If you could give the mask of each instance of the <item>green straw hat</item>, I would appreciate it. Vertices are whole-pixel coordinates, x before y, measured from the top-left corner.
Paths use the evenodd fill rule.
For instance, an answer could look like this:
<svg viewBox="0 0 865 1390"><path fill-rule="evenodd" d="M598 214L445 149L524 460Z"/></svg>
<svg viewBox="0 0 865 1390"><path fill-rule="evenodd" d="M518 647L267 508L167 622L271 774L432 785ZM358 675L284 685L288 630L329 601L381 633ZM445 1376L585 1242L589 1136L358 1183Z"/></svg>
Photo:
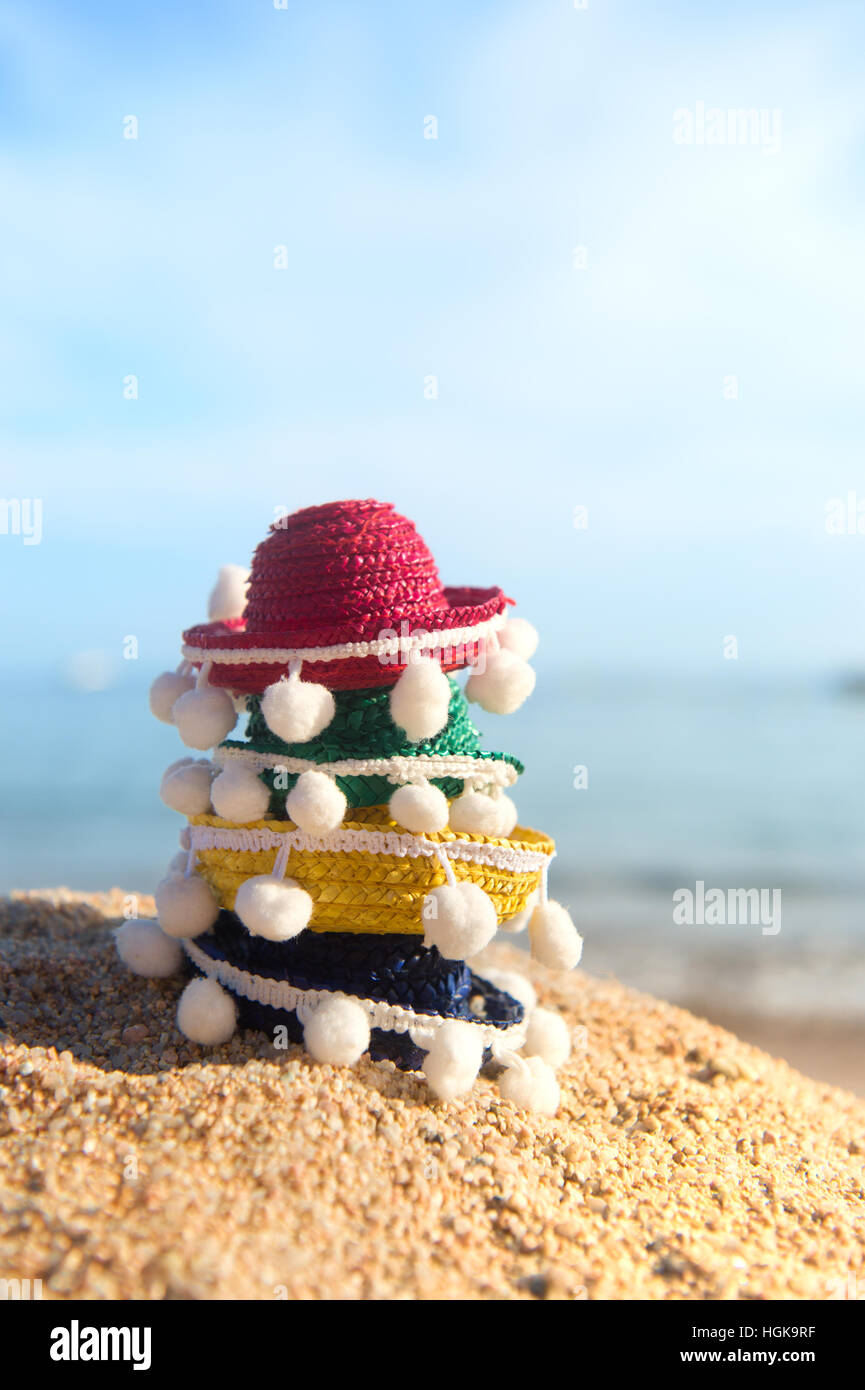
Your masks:
<svg viewBox="0 0 865 1390"><path fill-rule="evenodd" d="M241 768L257 777L271 792L265 815L285 814L286 800L304 773L316 771L330 776L351 808L386 804L399 786L431 786L449 800L460 796L466 790L499 792L515 783L524 766L510 754L481 750L479 732L470 719L467 701L452 677L447 725L434 737L412 744L390 716L387 689L375 688L335 693L336 714L324 732L306 743L284 743L269 729L261 712L261 696L247 696L248 721L245 740L224 740L214 754L215 765L237 776Z"/></svg>

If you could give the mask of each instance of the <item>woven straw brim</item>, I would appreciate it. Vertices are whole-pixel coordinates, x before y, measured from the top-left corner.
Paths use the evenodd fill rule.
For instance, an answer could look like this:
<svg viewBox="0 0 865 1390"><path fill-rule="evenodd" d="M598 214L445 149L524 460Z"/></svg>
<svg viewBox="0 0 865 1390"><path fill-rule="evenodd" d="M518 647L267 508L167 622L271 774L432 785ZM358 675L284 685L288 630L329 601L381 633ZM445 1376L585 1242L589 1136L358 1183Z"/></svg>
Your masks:
<svg viewBox="0 0 865 1390"><path fill-rule="evenodd" d="M341 849L290 849L285 875L297 881L312 897L314 905L310 929L317 932L423 933L422 904L426 893L447 881L438 857ZM476 883L491 897L499 922L521 913L540 883L542 867L522 868L473 861L452 855L450 861L456 880ZM277 848L255 849L219 847L197 849L197 870L212 887L223 909L234 910L236 892L247 878L272 872L278 852ZM539 832L518 826L510 838L494 838L448 830L422 837L426 843L472 845L507 851L524 851L547 858L554 854L554 842ZM354 810L344 829L400 832L384 806ZM214 816L193 817L190 825L223 830L266 830L280 835L295 829L291 822L271 820L240 827Z"/></svg>
<svg viewBox="0 0 865 1390"><path fill-rule="evenodd" d="M183 632L183 655L195 664L211 659L210 683L243 694L260 693L288 672L289 653L318 651L318 658L303 659L303 679L337 690L392 686L406 667L405 660L394 657L384 663L378 655L363 653L331 659L326 649L377 641L383 631L402 631L392 612L384 609L360 622L356 620L327 628L246 629L239 621L200 624ZM445 671L460 670L474 663L480 655L485 625L505 612L509 601L499 588L481 589L444 589L445 606L415 615L407 625L407 635L420 631L444 634L437 651L440 664ZM447 634L453 634L454 646L448 646ZM480 630L475 638L470 634L473 628Z"/></svg>
<svg viewBox="0 0 865 1390"><path fill-rule="evenodd" d="M471 709L456 680L450 676L447 721L444 727L429 737L414 742L394 723L390 706L390 691L378 687L336 692L335 711L328 725L311 739L304 742L284 742L270 730L262 713L260 697L249 696L246 706L247 722L244 739L227 739L221 747L265 753L278 752L287 756L307 759L322 765L345 759L374 759L480 753L480 734L474 724Z"/></svg>
<svg viewBox="0 0 865 1390"><path fill-rule="evenodd" d="M352 808L368 808L381 804L395 791L395 784L383 776L358 776L336 777L335 782L345 795L348 806ZM287 795L297 780L297 776L288 775L284 780L285 790L274 789L273 785L276 774L272 772L264 774L264 780L271 788L270 814L283 812ZM429 778L431 784L439 789L450 800L457 798L464 791L465 779L449 778ZM479 778L483 775L484 763L492 760L495 755L478 755L476 759L476 771ZM520 767L516 759L508 759L504 756L499 760Z"/></svg>
<svg viewBox="0 0 865 1390"><path fill-rule="evenodd" d="M275 736L262 716L259 696L248 697L246 738L225 740L214 757L219 766L238 760L256 772L273 789L268 817L283 816L286 793L292 789L300 773L310 767L332 771L350 806L370 807L386 803L397 785L421 775L433 780L450 800L459 795L465 784L511 786L523 769L519 760L508 754L480 750L480 735L472 721L468 704L456 681L450 677L451 693L446 727L433 736L412 744L391 718L388 690L372 688L336 692L334 718L318 736L304 743L285 743Z"/></svg>

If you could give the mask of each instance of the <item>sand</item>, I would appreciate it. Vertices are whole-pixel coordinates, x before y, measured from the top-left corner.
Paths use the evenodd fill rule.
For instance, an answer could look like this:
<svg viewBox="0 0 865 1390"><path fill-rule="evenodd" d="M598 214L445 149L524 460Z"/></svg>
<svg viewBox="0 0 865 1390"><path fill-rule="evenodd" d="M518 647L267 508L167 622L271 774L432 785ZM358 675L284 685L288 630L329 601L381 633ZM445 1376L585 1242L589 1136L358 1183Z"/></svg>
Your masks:
<svg viewBox="0 0 865 1390"><path fill-rule="evenodd" d="M115 957L109 929L124 896L58 892L17 897L0 907L0 1199L0 1277L42 1279L44 1298L679 1299L827 1298L865 1289L865 1102L803 1076L719 1028L647 996L576 973L565 978L528 966L546 1004L566 1012L578 1045L562 1075L563 1104L554 1119L520 1113L483 1077L471 1096L450 1105L430 1104L423 1079L366 1061L350 1071L313 1065L297 1047L279 1053L259 1034L243 1034L211 1053L187 1043L172 1027L179 984L131 977ZM495 946L489 954L498 966L528 963L511 948Z"/></svg>

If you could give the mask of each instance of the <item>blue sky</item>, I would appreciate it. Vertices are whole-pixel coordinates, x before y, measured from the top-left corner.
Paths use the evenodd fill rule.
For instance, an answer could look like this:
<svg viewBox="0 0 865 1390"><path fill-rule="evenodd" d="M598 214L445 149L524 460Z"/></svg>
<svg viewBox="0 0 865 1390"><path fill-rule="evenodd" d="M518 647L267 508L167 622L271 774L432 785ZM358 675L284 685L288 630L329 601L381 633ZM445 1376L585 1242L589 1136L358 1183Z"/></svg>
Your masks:
<svg viewBox="0 0 865 1390"><path fill-rule="evenodd" d="M865 488L862 442L863 11L853 4L572 4L570 0L418 4L253 1L176 5L0 5L0 63L2 496L43 499L42 544L0 534L0 666L50 674L83 648L119 652L123 636L137 634L148 674L173 656L179 629L200 617L218 564L246 560L277 509L349 496L387 497L420 523L448 583L500 583L543 628L550 665L720 672L723 636L739 636L742 666L762 673L856 665L865 653L858 603L865 536L826 536L826 500ZM677 145L673 112L697 104L781 111L782 147ZM126 116L138 117L139 139L122 138ZM572 526L577 504L588 506L588 530ZM127 375L138 377L138 400L122 397ZM438 400L424 399L426 376L438 377ZM438 139L422 138L427 115L438 119ZM738 400L723 398L727 376L738 377ZM274 270L274 247L286 247L288 269ZM574 268L574 247L586 247L586 269Z"/></svg>

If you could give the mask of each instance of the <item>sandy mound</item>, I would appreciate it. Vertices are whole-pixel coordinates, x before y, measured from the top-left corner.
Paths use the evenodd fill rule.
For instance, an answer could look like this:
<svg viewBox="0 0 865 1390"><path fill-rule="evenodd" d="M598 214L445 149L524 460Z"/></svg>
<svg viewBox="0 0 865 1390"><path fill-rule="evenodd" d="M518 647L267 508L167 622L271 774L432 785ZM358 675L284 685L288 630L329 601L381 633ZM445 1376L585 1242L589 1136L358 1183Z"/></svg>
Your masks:
<svg viewBox="0 0 865 1390"><path fill-rule="evenodd" d="M135 980L116 960L105 918L120 913L121 894L88 897L60 892L6 902L0 916L2 999L0 1010L0 1180L4 1213L0 1265L7 1277L42 1278L44 1296L98 1298L680 1298L839 1297L865 1275L865 1103L813 1081L696 1017L608 982L531 970L544 1003L567 1011L578 1045L562 1077L564 1104L554 1120L520 1114L482 1077L469 1099L431 1106L423 1080L369 1062L347 1071L312 1065L298 1048L277 1053L263 1036L249 1033L206 1055L172 1028L178 983ZM504 947L491 950L497 965L513 964L515 951Z"/></svg>

